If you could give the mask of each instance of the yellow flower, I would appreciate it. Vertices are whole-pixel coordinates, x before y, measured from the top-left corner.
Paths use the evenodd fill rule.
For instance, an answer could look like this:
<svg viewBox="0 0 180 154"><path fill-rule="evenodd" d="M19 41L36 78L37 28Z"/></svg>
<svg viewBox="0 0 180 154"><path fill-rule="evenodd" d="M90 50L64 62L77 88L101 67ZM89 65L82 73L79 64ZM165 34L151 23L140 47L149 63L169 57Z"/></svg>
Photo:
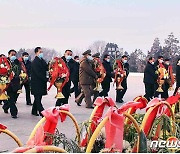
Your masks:
<svg viewBox="0 0 180 154"><path fill-rule="evenodd" d="M2 82L3 81L6 81L6 77L1 77Z"/></svg>
<svg viewBox="0 0 180 154"><path fill-rule="evenodd" d="M3 68L5 67L4 64L1 64L0 67Z"/></svg>

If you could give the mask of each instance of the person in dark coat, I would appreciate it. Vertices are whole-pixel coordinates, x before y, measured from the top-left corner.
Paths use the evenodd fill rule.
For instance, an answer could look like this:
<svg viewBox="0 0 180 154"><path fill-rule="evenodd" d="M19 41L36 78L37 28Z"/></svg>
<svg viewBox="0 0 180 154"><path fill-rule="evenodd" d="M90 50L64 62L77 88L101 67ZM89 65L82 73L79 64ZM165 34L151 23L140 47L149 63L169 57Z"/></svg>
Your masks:
<svg viewBox="0 0 180 154"><path fill-rule="evenodd" d="M25 88L26 96L26 105L32 105L31 101L30 92L31 94L30 90L30 86L31 74L31 61L29 59L29 54L27 52L23 52L22 55L22 57L20 58L24 65L25 66L28 77L28 79L25 83L21 84L21 89L24 85Z"/></svg>
<svg viewBox="0 0 180 154"><path fill-rule="evenodd" d="M180 87L180 58L179 58L176 65L176 87L173 95L176 95L177 92Z"/></svg>
<svg viewBox="0 0 180 154"><path fill-rule="evenodd" d="M143 81L145 85L145 93L144 97L149 101L153 98L154 94L154 86L156 82L157 78L157 75L155 73L156 69L155 71L154 62L154 58L152 57L151 56L148 60L147 64L144 71L144 77Z"/></svg>
<svg viewBox="0 0 180 154"><path fill-rule="evenodd" d="M18 96L17 92L20 88L20 78L19 76L21 72L21 65L19 61L16 57L17 52L13 49L8 52L8 59L11 63L13 73L14 71L14 76L9 85L6 91L7 91L7 94L9 97L8 101L4 103L3 108L5 113L8 113L8 109L10 108L11 117L16 119L17 118L18 110L15 103L16 103L17 98Z"/></svg>
<svg viewBox="0 0 180 154"><path fill-rule="evenodd" d="M71 81L73 81L74 75L73 77L74 73L73 74L74 70L74 65L75 63L73 59L72 58L72 51L70 50L66 50L64 55L65 56L61 57L64 61L65 62L67 67L68 67L70 73L70 77L69 80L62 89L62 94L63 94L65 98L59 99L57 99L56 104L56 106L60 106L66 104L68 104L68 102L70 94Z"/></svg>
<svg viewBox="0 0 180 154"><path fill-rule="evenodd" d="M121 59L121 63L122 62L125 73L126 74L121 84L124 89L121 90L119 89L116 90L116 102L121 103L125 102L123 100L123 98L127 90L127 78L129 74L129 70L128 57L125 55L123 55Z"/></svg>
<svg viewBox="0 0 180 154"><path fill-rule="evenodd" d="M113 71L112 67L110 63L110 57L107 53L106 55L104 55L103 61L102 63L106 71L106 75L102 83L101 82L103 91L98 95L103 96L105 97L108 96L108 93L110 89L110 84L112 81Z"/></svg>
<svg viewBox="0 0 180 154"><path fill-rule="evenodd" d="M73 93L74 91L75 95L75 98L79 95L81 91L79 85L79 68L80 64L79 63L79 56L75 56L74 59L74 65L73 72L71 73L73 77L72 80L74 86L75 87L71 88L71 93Z"/></svg>
<svg viewBox="0 0 180 154"><path fill-rule="evenodd" d="M34 94L34 102L32 108L32 115L37 116L41 115L42 116L41 112L44 110L43 106L41 102L42 98L43 95L47 95L47 83L48 79L46 77L46 71L48 71L48 69L47 64L43 58L43 52L41 48L42 47L36 47L35 50L35 58L32 62L31 67L31 92L33 96ZM39 111L39 115L38 113Z"/></svg>

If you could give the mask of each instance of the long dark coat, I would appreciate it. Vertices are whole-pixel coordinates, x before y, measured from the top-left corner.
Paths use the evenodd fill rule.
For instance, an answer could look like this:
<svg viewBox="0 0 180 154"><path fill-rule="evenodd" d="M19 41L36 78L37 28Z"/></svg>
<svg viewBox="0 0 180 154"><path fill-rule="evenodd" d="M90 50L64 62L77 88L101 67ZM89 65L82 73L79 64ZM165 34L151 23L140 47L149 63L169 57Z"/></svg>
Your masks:
<svg viewBox="0 0 180 154"><path fill-rule="evenodd" d="M108 82L112 82L113 70L111 65L110 62L105 61L107 60L103 60L103 63L102 63L106 71L106 75L103 81L104 83Z"/></svg>
<svg viewBox="0 0 180 154"><path fill-rule="evenodd" d="M147 64L144 71L144 81L143 79L144 83L147 83L152 84L156 83L157 75L155 74L156 68L155 70L155 66L148 62L147 63Z"/></svg>
<svg viewBox="0 0 180 154"><path fill-rule="evenodd" d="M32 61L31 66L31 91L32 95L47 95L47 83L48 79L46 77L46 72L48 69L47 64L44 60L39 58L39 57L36 56L34 60Z"/></svg>
<svg viewBox="0 0 180 154"><path fill-rule="evenodd" d="M180 66L178 64L176 67L176 83L177 81L176 86L179 87L180 87Z"/></svg>

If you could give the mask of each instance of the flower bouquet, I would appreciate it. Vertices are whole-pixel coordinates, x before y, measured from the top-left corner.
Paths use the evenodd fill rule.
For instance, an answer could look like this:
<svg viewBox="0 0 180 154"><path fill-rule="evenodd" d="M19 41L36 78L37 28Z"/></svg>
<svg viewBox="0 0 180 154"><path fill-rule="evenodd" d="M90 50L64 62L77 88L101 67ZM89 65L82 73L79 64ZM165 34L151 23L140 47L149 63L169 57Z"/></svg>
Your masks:
<svg viewBox="0 0 180 154"><path fill-rule="evenodd" d="M8 86L8 85L12 79L13 77L13 73L11 69L11 65L7 58L1 57L0 60L0 100L7 100L8 98L8 97L5 93L5 91Z"/></svg>
<svg viewBox="0 0 180 154"><path fill-rule="evenodd" d="M69 81L69 74L70 76L69 70L66 65L62 58L55 57L49 64L49 69L50 81L50 85L48 89L49 91L53 84L57 89L57 95L54 97L58 99L64 98L63 94L62 93L62 89L67 82Z"/></svg>
<svg viewBox="0 0 180 154"><path fill-rule="evenodd" d="M101 92L102 91L102 87L101 83L102 83L106 75L106 71L102 63L99 58L95 58L94 61L95 67L95 71L98 76L98 79L96 81L96 88L95 86L94 90L97 91Z"/></svg>
<svg viewBox="0 0 180 154"><path fill-rule="evenodd" d="M22 63L22 58L20 59L19 60L21 67L21 72L19 76L20 78L20 84L21 84L25 83L28 79L27 71L25 66L23 62ZM20 89L16 92L18 93L22 93L22 89Z"/></svg>

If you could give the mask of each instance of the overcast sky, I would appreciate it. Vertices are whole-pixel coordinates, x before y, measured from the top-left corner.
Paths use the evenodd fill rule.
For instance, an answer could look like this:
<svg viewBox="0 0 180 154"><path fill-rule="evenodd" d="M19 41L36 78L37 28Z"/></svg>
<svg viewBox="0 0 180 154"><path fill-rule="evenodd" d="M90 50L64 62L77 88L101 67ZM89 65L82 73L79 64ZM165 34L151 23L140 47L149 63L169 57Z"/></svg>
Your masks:
<svg viewBox="0 0 180 154"><path fill-rule="evenodd" d="M76 49L83 50L87 49L90 44L97 40L103 40L107 42L113 42L118 44L120 48L124 48L125 51L131 52L138 48L142 49L145 52L150 49L155 37L159 37L163 45L165 37L173 31L175 36L180 39L180 0L0 0L0 52L6 53L10 49L20 50L18 48L32 48L38 46L53 48L60 52L64 52L65 49Z"/></svg>

